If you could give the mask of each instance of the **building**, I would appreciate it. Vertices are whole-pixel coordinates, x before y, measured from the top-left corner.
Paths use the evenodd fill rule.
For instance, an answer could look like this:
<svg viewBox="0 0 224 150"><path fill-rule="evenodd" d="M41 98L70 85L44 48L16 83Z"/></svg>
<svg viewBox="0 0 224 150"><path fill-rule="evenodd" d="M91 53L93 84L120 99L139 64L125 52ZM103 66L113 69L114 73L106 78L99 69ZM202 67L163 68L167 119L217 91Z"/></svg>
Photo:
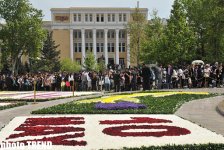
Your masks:
<svg viewBox="0 0 224 150"><path fill-rule="evenodd" d="M57 49L61 50L61 58L70 58L74 61L76 61L83 64L88 51L94 53L96 60L104 59L106 65L111 64L117 64L124 65L128 67L135 64L131 64L130 57L130 38L125 29L127 24L131 19L131 15L135 10L135 8L111 8L73 7L71 8L52 8L51 11L52 21L44 23L44 27L53 31L53 38L56 43L60 45ZM148 8L140 8L141 13L145 14L147 20L148 12Z"/></svg>

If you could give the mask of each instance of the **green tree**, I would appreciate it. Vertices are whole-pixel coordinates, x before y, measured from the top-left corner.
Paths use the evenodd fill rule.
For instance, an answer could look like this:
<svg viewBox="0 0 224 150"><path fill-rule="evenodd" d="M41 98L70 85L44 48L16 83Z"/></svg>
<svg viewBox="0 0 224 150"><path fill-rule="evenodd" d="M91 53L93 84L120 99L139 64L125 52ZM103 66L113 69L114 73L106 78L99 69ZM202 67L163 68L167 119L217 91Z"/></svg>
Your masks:
<svg viewBox="0 0 224 150"><path fill-rule="evenodd" d="M142 13L141 12L139 8L135 8L135 10L131 15L131 20L129 21L127 26L126 29L130 36L130 54L132 58L131 59L132 62L135 63L139 64L140 62L140 56L142 48L141 46L145 39L145 28L147 23L147 19L145 15Z"/></svg>
<svg viewBox="0 0 224 150"><path fill-rule="evenodd" d="M0 30L0 39L2 40L2 44L1 46L6 52L7 56L3 56L6 57L10 57L11 62L11 66L13 73L17 74L18 72L19 66L21 63L21 59L22 55L27 55L34 58L38 56L42 47L43 41L45 37L45 32L42 27L42 14L41 10L38 10L32 7L32 5L27 1L29 0L0 0L0 18L4 20L6 24L2 26L2 30Z"/></svg>
<svg viewBox="0 0 224 150"><path fill-rule="evenodd" d="M94 54L91 52L87 52L85 60L83 66L87 71L93 71L97 70L97 64Z"/></svg>
<svg viewBox="0 0 224 150"><path fill-rule="evenodd" d="M60 56L60 51L57 50L57 49L59 45L56 45L54 39L53 41L52 32L47 32L47 37L44 43L43 47L41 51L41 55L40 59L35 62L37 63L32 65L38 66L37 68L38 70L47 71L51 71L56 72L60 70L60 60L59 62Z"/></svg>
<svg viewBox="0 0 224 150"><path fill-rule="evenodd" d="M197 37L196 41L197 45L197 56L196 54L197 59L202 59L209 62L218 61L222 61L224 58L224 43L223 45L224 37L224 1L222 0L193 0L195 1L188 0L184 0L184 7L186 8L188 19L190 23L190 24L194 29L195 34L196 33Z"/></svg>
<svg viewBox="0 0 224 150"><path fill-rule="evenodd" d="M165 46L166 44L166 48L165 50L169 61L166 63L180 63L190 61L194 58L196 50L196 45L195 40L196 42L196 37L192 27L189 24L187 17L187 13L182 2L184 0L175 0L173 5L172 7L170 19L168 21L167 28L165 33L166 37L165 36L166 41Z"/></svg>
<svg viewBox="0 0 224 150"><path fill-rule="evenodd" d="M141 59L142 59L144 63L148 64L155 63L163 63L167 62L166 56L167 56L165 49L164 42L165 35L164 35L166 27L166 25L164 21L159 17L157 15L157 11L155 10L153 10L151 17L151 19L147 25L145 29L146 34L145 39L146 39L142 45L143 51L141 55Z"/></svg>
<svg viewBox="0 0 224 150"><path fill-rule="evenodd" d="M101 60L98 64L97 62L97 66L95 70L95 71L100 72L104 72L106 69L105 61Z"/></svg>
<svg viewBox="0 0 224 150"><path fill-rule="evenodd" d="M79 65L76 61L72 62L72 60L68 58L64 59L60 62L61 67L61 71L72 72L70 73L75 72L79 72L81 69L81 65Z"/></svg>

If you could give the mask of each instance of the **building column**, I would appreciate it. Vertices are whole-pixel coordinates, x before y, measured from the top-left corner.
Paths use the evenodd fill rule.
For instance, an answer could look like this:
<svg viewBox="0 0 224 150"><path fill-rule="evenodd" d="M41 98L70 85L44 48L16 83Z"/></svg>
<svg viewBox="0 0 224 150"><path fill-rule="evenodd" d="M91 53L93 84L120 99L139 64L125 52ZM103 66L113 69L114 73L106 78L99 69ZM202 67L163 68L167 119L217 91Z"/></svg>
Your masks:
<svg viewBox="0 0 224 150"><path fill-rule="evenodd" d="M115 60L116 58L115 64L119 64L119 29L116 29L116 51L115 56L116 54Z"/></svg>
<svg viewBox="0 0 224 150"><path fill-rule="evenodd" d="M131 35L127 34L127 48L126 46L127 54L127 69L130 65L130 36Z"/></svg>
<svg viewBox="0 0 224 150"><path fill-rule="evenodd" d="M97 60L97 53L96 48L97 50L96 45L96 29L94 29L92 30L93 34L93 53L95 57L95 60Z"/></svg>
<svg viewBox="0 0 224 150"><path fill-rule="evenodd" d="M108 64L108 29L104 29L104 51L105 63L106 67Z"/></svg>
<svg viewBox="0 0 224 150"><path fill-rule="evenodd" d="M84 64L85 59L86 55L85 44L85 29L81 29L82 35L82 64Z"/></svg>
<svg viewBox="0 0 224 150"><path fill-rule="evenodd" d="M74 60L74 51L73 48L74 50L73 46L74 48L73 34L73 29L70 29L70 57L73 62Z"/></svg>

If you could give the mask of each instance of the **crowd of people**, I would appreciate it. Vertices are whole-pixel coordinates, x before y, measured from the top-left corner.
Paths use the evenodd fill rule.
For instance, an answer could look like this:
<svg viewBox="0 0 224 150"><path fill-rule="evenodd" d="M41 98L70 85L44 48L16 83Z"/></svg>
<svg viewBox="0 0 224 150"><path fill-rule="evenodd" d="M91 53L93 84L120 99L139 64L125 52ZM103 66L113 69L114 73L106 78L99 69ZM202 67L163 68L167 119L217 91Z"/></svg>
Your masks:
<svg viewBox="0 0 224 150"><path fill-rule="evenodd" d="M108 69L103 72L87 71L81 71L77 73L68 73L64 72L60 73L41 73L33 74L29 73L21 75L3 74L2 72L0 75L0 90L17 91L29 91L34 90L34 86L38 91L104 91L112 91L116 92L123 91L149 90L153 88L156 89L188 88L217 87L222 87L223 83L224 75L224 69L223 65L216 62L217 63L204 65L202 64L196 64L177 66L168 65L164 67L163 65L157 66L156 65L148 66L143 64L141 68L135 68L121 69L117 68L113 69Z"/></svg>

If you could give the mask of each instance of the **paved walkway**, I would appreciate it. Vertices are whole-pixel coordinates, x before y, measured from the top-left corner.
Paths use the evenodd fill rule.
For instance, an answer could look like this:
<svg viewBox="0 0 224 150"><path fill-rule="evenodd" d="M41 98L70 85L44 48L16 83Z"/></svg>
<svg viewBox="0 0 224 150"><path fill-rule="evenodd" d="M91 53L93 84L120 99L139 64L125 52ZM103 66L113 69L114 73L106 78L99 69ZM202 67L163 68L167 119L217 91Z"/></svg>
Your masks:
<svg viewBox="0 0 224 150"><path fill-rule="evenodd" d="M209 98L201 100L197 100L189 102L183 105L182 106L175 114L183 118L191 121L199 125L217 133L220 134L224 135L224 117L217 112L216 109L216 108L220 102L224 100L224 96L216 96L218 97Z"/></svg>

